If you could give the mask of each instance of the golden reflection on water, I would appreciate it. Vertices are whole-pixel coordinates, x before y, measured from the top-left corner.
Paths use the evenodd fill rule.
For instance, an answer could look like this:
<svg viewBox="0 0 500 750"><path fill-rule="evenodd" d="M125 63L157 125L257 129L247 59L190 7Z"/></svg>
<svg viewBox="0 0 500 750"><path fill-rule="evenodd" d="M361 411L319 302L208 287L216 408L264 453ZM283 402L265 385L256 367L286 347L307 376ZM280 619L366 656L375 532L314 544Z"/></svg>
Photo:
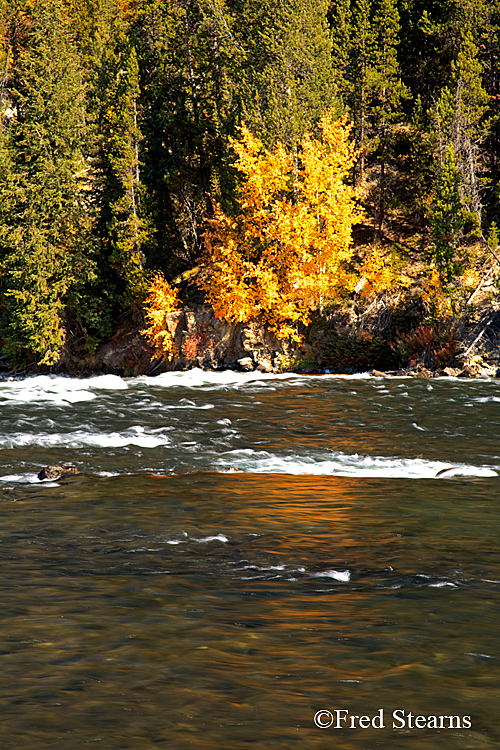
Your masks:
<svg viewBox="0 0 500 750"><path fill-rule="evenodd" d="M493 578L490 558L497 532L490 523L492 510L477 485L351 479L334 477L200 473L176 477L117 477L96 483L87 479L5 506L0 581L4 604L0 619L0 695L4 707L0 719L6 747L75 749L90 743L108 748L241 749L248 747L311 750L421 749L491 748L498 739L498 590L482 581L457 587L430 588L420 573L451 577L454 568L462 566L461 580L483 572ZM317 709L346 708L357 714L373 714L382 706L388 715L396 708L423 714L472 714L474 727L468 731L318 730L312 722ZM349 583L314 575L323 571L350 569ZM188 542L169 546L164 540L184 532ZM220 533L229 540L202 544L199 540ZM469 525L482 507L484 529Z"/></svg>

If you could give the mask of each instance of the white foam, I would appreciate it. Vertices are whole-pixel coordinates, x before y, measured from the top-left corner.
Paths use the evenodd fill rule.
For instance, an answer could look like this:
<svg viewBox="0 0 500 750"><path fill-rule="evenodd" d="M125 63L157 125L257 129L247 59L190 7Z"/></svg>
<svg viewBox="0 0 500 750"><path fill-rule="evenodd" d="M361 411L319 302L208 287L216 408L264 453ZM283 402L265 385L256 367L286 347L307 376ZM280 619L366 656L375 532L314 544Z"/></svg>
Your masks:
<svg viewBox="0 0 500 750"><path fill-rule="evenodd" d="M444 587L450 587L457 588L456 584L455 584L451 582L436 582L438 583L433 583L429 584L429 587L441 588Z"/></svg>
<svg viewBox="0 0 500 750"><path fill-rule="evenodd" d="M43 484L44 487L57 487L60 485L56 482L52 481L41 481L38 477L36 473L30 473L17 474L0 476L0 482L20 484Z"/></svg>
<svg viewBox="0 0 500 750"><path fill-rule="evenodd" d="M286 379L297 376L291 373L279 373L281 374L254 372L237 372L232 370L214 371L206 371L199 368L195 368L185 371L163 373L157 376L153 377L148 376L134 379L135 383L165 387L169 388L174 386L195 387L212 386L212 387L229 385L236 386L243 385L250 382Z"/></svg>
<svg viewBox="0 0 500 750"><path fill-rule="evenodd" d="M128 389L127 382L117 375L109 374L97 376L82 380L77 381L85 383L87 387L101 390L124 390Z"/></svg>
<svg viewBox="0 0 500 750"><path fill-rule="evenodd" d="M0 482L13 482L27 484L40 483L37 474L33 473L24 473L22 474L5 475L0 477Z"/></svg>
<svg viewBox="0 0 500 750"><path fill-rule="evenodd" d="M320 572L311 574L312 577L323 578L330 578L336 580L340 582L350 582L350 571L348 570L339 571L333 570L328 570Z"/></svg>
<svg viewBox="0 0 500 750"><path fill-rule="evenodd" d="M14 448L30 446L55 447L63 446L68 448L99 447L105 448L135 446L146 448L153 448L163 445L167 445L171 442L166 435L157 433L153 435L145 433L142 427L136 426L122 432L96 433L81 430L65 433L15 433L9 436L0 436L0 448Z"/></svg>
<svg viewBox="0 0 500 750"><path fill-rule="evenodd" d="M488 478L498 476L497 472L488 467L458 464L452 468L443 462L420 459L391 458L379 456L367 456L334 452L313 456L305 456L293 455L279 456L263 451L255 451L251 449L241 449L227 452L216 461L218 470L226 471L230 468L252 473L285 473L295 475L328 475L373 478L408 478L413 479L450 478L456 476ZM442 477L437 477L437 473L446 470Z"/></svg>
<svg viewBox="0 0 500 750"><path fill-rule="evenodd" d="M98 396L90 390L123 390L128 388L127 383L121 378L115 375L104 375L81 379L56 376L41 375L20 380L6 381L0 381L0 399L24 403L48 402L58 405L64 405L94 400Z"/></svg>
<svg viewBox="0 0 500 750"><path fill-rule="evenodd" d="M229 541L227 537L223 534L219 534L217 535L204 537L197 540L200 543L205 543L213 541L220 541L225 543Z"/></svg>
<svg viewBox="0 0 500 750"><path fill-rule="evenodd" d="M257 570L262 572L271 571L281 571L285 570L285 566L283 565L271 566L265 566L263 567L255 565L247 565L240 568L243 570L250 569Z"/></svg>
<svg viewBox="0 0 500 750"><path fill-rule="evenodd" d="M195 388L200 387L240 387L248 384L265 385L273 381L288 380L291 385L300 384L308 380L349 380L372 379L370 373L356 373L351 375L331 374L330 373L306 375L291 372L285 373L266 373L257 371L249 372L239 372L231 370L215 371L206 371L199 368L194 368L188 371L163 373L157 376L143 376L129 380L129 383L140 385L144 384L169 388L179 386Z"/></svg>
<svg viewBox="0 0 500 750"><path fill-rule="evenodd" d="M191 403L186 403L188 404L170 405L162 406L163 409L173 410L174 409L190 409L207 410L215 408L215 404L207 404L199 406L195 404Z"/></svg>

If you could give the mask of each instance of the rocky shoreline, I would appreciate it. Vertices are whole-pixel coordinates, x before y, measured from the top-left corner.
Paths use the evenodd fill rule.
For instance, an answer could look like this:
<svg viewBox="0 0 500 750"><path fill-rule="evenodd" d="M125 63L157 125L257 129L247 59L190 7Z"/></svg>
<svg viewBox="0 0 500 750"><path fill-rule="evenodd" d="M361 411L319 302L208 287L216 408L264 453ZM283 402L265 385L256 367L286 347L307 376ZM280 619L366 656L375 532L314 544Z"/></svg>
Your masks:
<svg viewBox="0 0 500 750"><path fill-rule="evenodd" d="M260 320L232 324L216 317L212 308L206 304L198 304L166 316L166 324L176 346L176 354L168 363L156 357L141 332L141 325L131 320L124 324L109 341L105 342L92 355L84 350L66 351L57 367L49 369L10 370L3 361L3 377L24 376L42 371L77 376L107 373L129 376L142 374L153 375L168 371L180 371L197 367L208 370L230 369L245 372L257 371L269 373L292 372L307 374L353 374L357 372L370 372L373 376L454 377L500 377L500 311L491 305L476 310L467 325L462 322L453 329L453 347L441 351L439 339L432 329L422 325L411 333L403 331L415 310L410 304L406 310L406 317L385 299L364 310L353 304L327 316L316 315L308 328L299 329L302 339L301 344L278 339ZM403 345L408 349L407 362L401 362Z"/></svg>

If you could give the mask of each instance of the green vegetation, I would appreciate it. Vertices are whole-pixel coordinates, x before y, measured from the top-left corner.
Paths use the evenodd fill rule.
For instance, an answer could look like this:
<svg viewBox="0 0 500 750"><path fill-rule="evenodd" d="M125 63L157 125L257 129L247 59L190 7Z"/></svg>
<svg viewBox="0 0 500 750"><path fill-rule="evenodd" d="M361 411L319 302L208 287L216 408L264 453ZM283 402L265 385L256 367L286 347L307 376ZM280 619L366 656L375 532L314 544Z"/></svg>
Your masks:
<svg viewBox="0 0 500 750"><path fill-rule="evenodd" d="M360 284L346 285L345 298L365 297L391 285L405 291L409 282L391 260L391 247L405 246L409 260L429 282L422 295L424 309L434 300L435 324L444 308L458 310L491 267L485 260L497 255L500 191L500 0L285 0L0 0L0 348L13 364L55 366L68 349L91 352L127 317L142 326L142 308L151 278L177 279L207 262L205 236L219 211L230 220L238 215L241 180L233 145L246 127L271 153L280 141L292 159L291 175L300 173L305 132L316 138L324 112L347 117L358 152L349 179L356 188L364 215L354 234ZM384 340L344 342L332 334L323 346L325 362L340 356L355 363L370 359L382 365L397 356ZM409 359L425 338L438 341L436 358L443 360L446 335L436 327L431 334L416 321L411 331L401 333L401 349ZM290 203L298 206L299 196L290 188ZM354 269L352 263L344 268L346 279Z"/></svg>

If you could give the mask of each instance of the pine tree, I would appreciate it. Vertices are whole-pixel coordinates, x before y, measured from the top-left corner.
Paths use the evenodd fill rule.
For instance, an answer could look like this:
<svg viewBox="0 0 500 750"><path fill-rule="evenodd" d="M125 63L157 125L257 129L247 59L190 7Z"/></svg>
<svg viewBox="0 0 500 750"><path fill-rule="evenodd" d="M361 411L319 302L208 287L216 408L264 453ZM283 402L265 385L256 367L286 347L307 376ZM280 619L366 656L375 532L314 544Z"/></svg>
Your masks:
<svg viewBox="0 0 500 750"><path fill-rule="evenodd" d="M381 232L385 216L388 188L386 170L387 164L390 154L393 135L393 125L396 121L401 119L401 99L409 97L409 92L401 81L397 53L397 48L399 44L399 14L395 0L380 0L375 13L373 26L376 31L375 58L375 64L372 73L372 89L375 101L373 109L375 138L378 151L378 160L380 164L380 172L378 206L378 231Z"/></svg>
<svg viewBox="0 0 500 750"><path fill-rule="evenodd" d="M352 97L352 85L350 65L350 61L353 44L353 33L351 0L338 0L331 4L328 13L328 20L331 31L334 93L344 106L348 106Z"/></svg>
<svg viewBox="0 0 500 750"><path fill-rule="evenodd" d="M384 220L390 187L387 172L387 165L390 158L396 123L402 119L401 100L409 95L400 78L397 51L399 41L399 15L395 0L358 0L353 13L352 70L353 83L352 108L354 118L356 139L360 154L355 177L363 180L368 158L370 167L377 165L379 172L376 188L371 190L367 200L374 205L375 223L380 234Z"/></svg>
<svg viewBox="0 0 500 750"><path fill-rule="evenodd" d="M233 177L227 163L227 137L234 131L236 63L234 58L241 53L232 28L233 22L224 0L214 3L207 0L145 0L134 32L139 44L143 115L141 126L145 140L143 177L146 188L145 205L153 230L146 249L150 265L164 271L170 278L196 263L203 245L204 217L210 210L210 193L223 202L231 199Z"/></svg>
<svg viewBox="0 0 500 750"><path fill-rule="evenodd" d="M460 268L460 260L457 256L461 234L465 224L466 213L462 204L460 193L461 178L455 157L453 146L449 145L445 152L440 171L438 175L435 195L432 202L430 215L431 237L430 256L435 262L445 283L450 283Z"/></svg>
<svg viewBox="0 0 500 750"><path fill-rule="evenodd" d="M10 96L14 115L2 137L2 165L0 189L2 196L0 220L0 282L2 295L1 322L6 353L19 359L51 365L58 361L66 334L66 313L68 305L78 306L85 282L93 277L92 263L87 255L89 223L84 199L86 163L84 159L85 119L84 93L78 59L61 11L61 5L53 0L40 0L31 14L29 5L23 9L27 18L26 47L17 59Z"/></svg>
<svg viewBox="0 0 500 750"><path fill-rule="evenodd" d="M478 50L472 39L471 34L467 33L460 47L456 60L452 65L452 76L451 87L444 87L435 109L435 126L438 145L438 159L442 163L451 143L462 181L462 197L475 223L481 226L482 198L480 193L481 145L485 138L487 130L485 119L489 102L489 97L482 84L482 67L478 59Z"/></svg>
<svg viewBox="0 0 500 750"><path fill-rule="evenodd" d="M143 248L147 235L145 223L141 216L140 205L142 187L140 177L139 147L142 137L138 122L140 88L139 83L139 69L136 51L127 34L127 24L122 14L118 14L111 23L110 32L98 64L94 97L98 143L95 163L96 173L96 201L98 209L98 229L105 257L114 268L121 281L123 303L128 304L144 297L146 289L143 270L145 259Z"/></svg>
<svg viewBox="0 0 500 750"><path fill-rule="evenodd" d="M488 22L484 26L481 33L476 41L480 51L480 58L484 72L484 86L490 98L491 118L489 124L489 131L487 137L487 155L492 182L492 194L500 179L500 0L492 0L489 4Z"/></svg>
<svg viewBox="0 0 500 750"><path fill-rule="evenodd" d="M429 125L429 117L423 106L421 96L416 96L409 126L407 139L408 147L408 158L405 165L404 177L406 190L406 204L407 214L413 214L414 223L418 226L425 224L425 217L427 213L429 197L432 192L436 175L435 154L436 145L434 136Z"/></svg>
<svg viewBox="0 0 500 750"><path fill-rule="evenodd" d="M280 4L272 0L244 0L238 25L240 43L246 54L241 74L240 95L244 121L253 132L258 132L265 144L272 146L279 141L293 148L305 132L316 125L325 111L335 105L334 90L335 72L332 56L331 38L327 26L327 3L323 0L288 0Z"/></svg>
<svg viewBox="0 0 500 750"><path fill-rule="evenodd" d="M371 100L372 67L374 54L375 37L371 19L372 13L372 0L358 0L354 13L353 34L355 41L353 45L352 56L353 97L352 107L355 129L356 141L359 151L359 175L362 181L364 176L367 151L369 122L369 116Z"/></svg>
<svg viewBox="0 0 500 750"><path fill-rule="evenodd" d="M456 58L465 34L471 33L475 42L487 25L488 10L492 4L492 0L407 0L398 4L401 23L401 36L400 59L402 80L410 89L413 96L420 95L425 109L429 108L439 96L441 90L449 83L451 64Z"/></svg>

